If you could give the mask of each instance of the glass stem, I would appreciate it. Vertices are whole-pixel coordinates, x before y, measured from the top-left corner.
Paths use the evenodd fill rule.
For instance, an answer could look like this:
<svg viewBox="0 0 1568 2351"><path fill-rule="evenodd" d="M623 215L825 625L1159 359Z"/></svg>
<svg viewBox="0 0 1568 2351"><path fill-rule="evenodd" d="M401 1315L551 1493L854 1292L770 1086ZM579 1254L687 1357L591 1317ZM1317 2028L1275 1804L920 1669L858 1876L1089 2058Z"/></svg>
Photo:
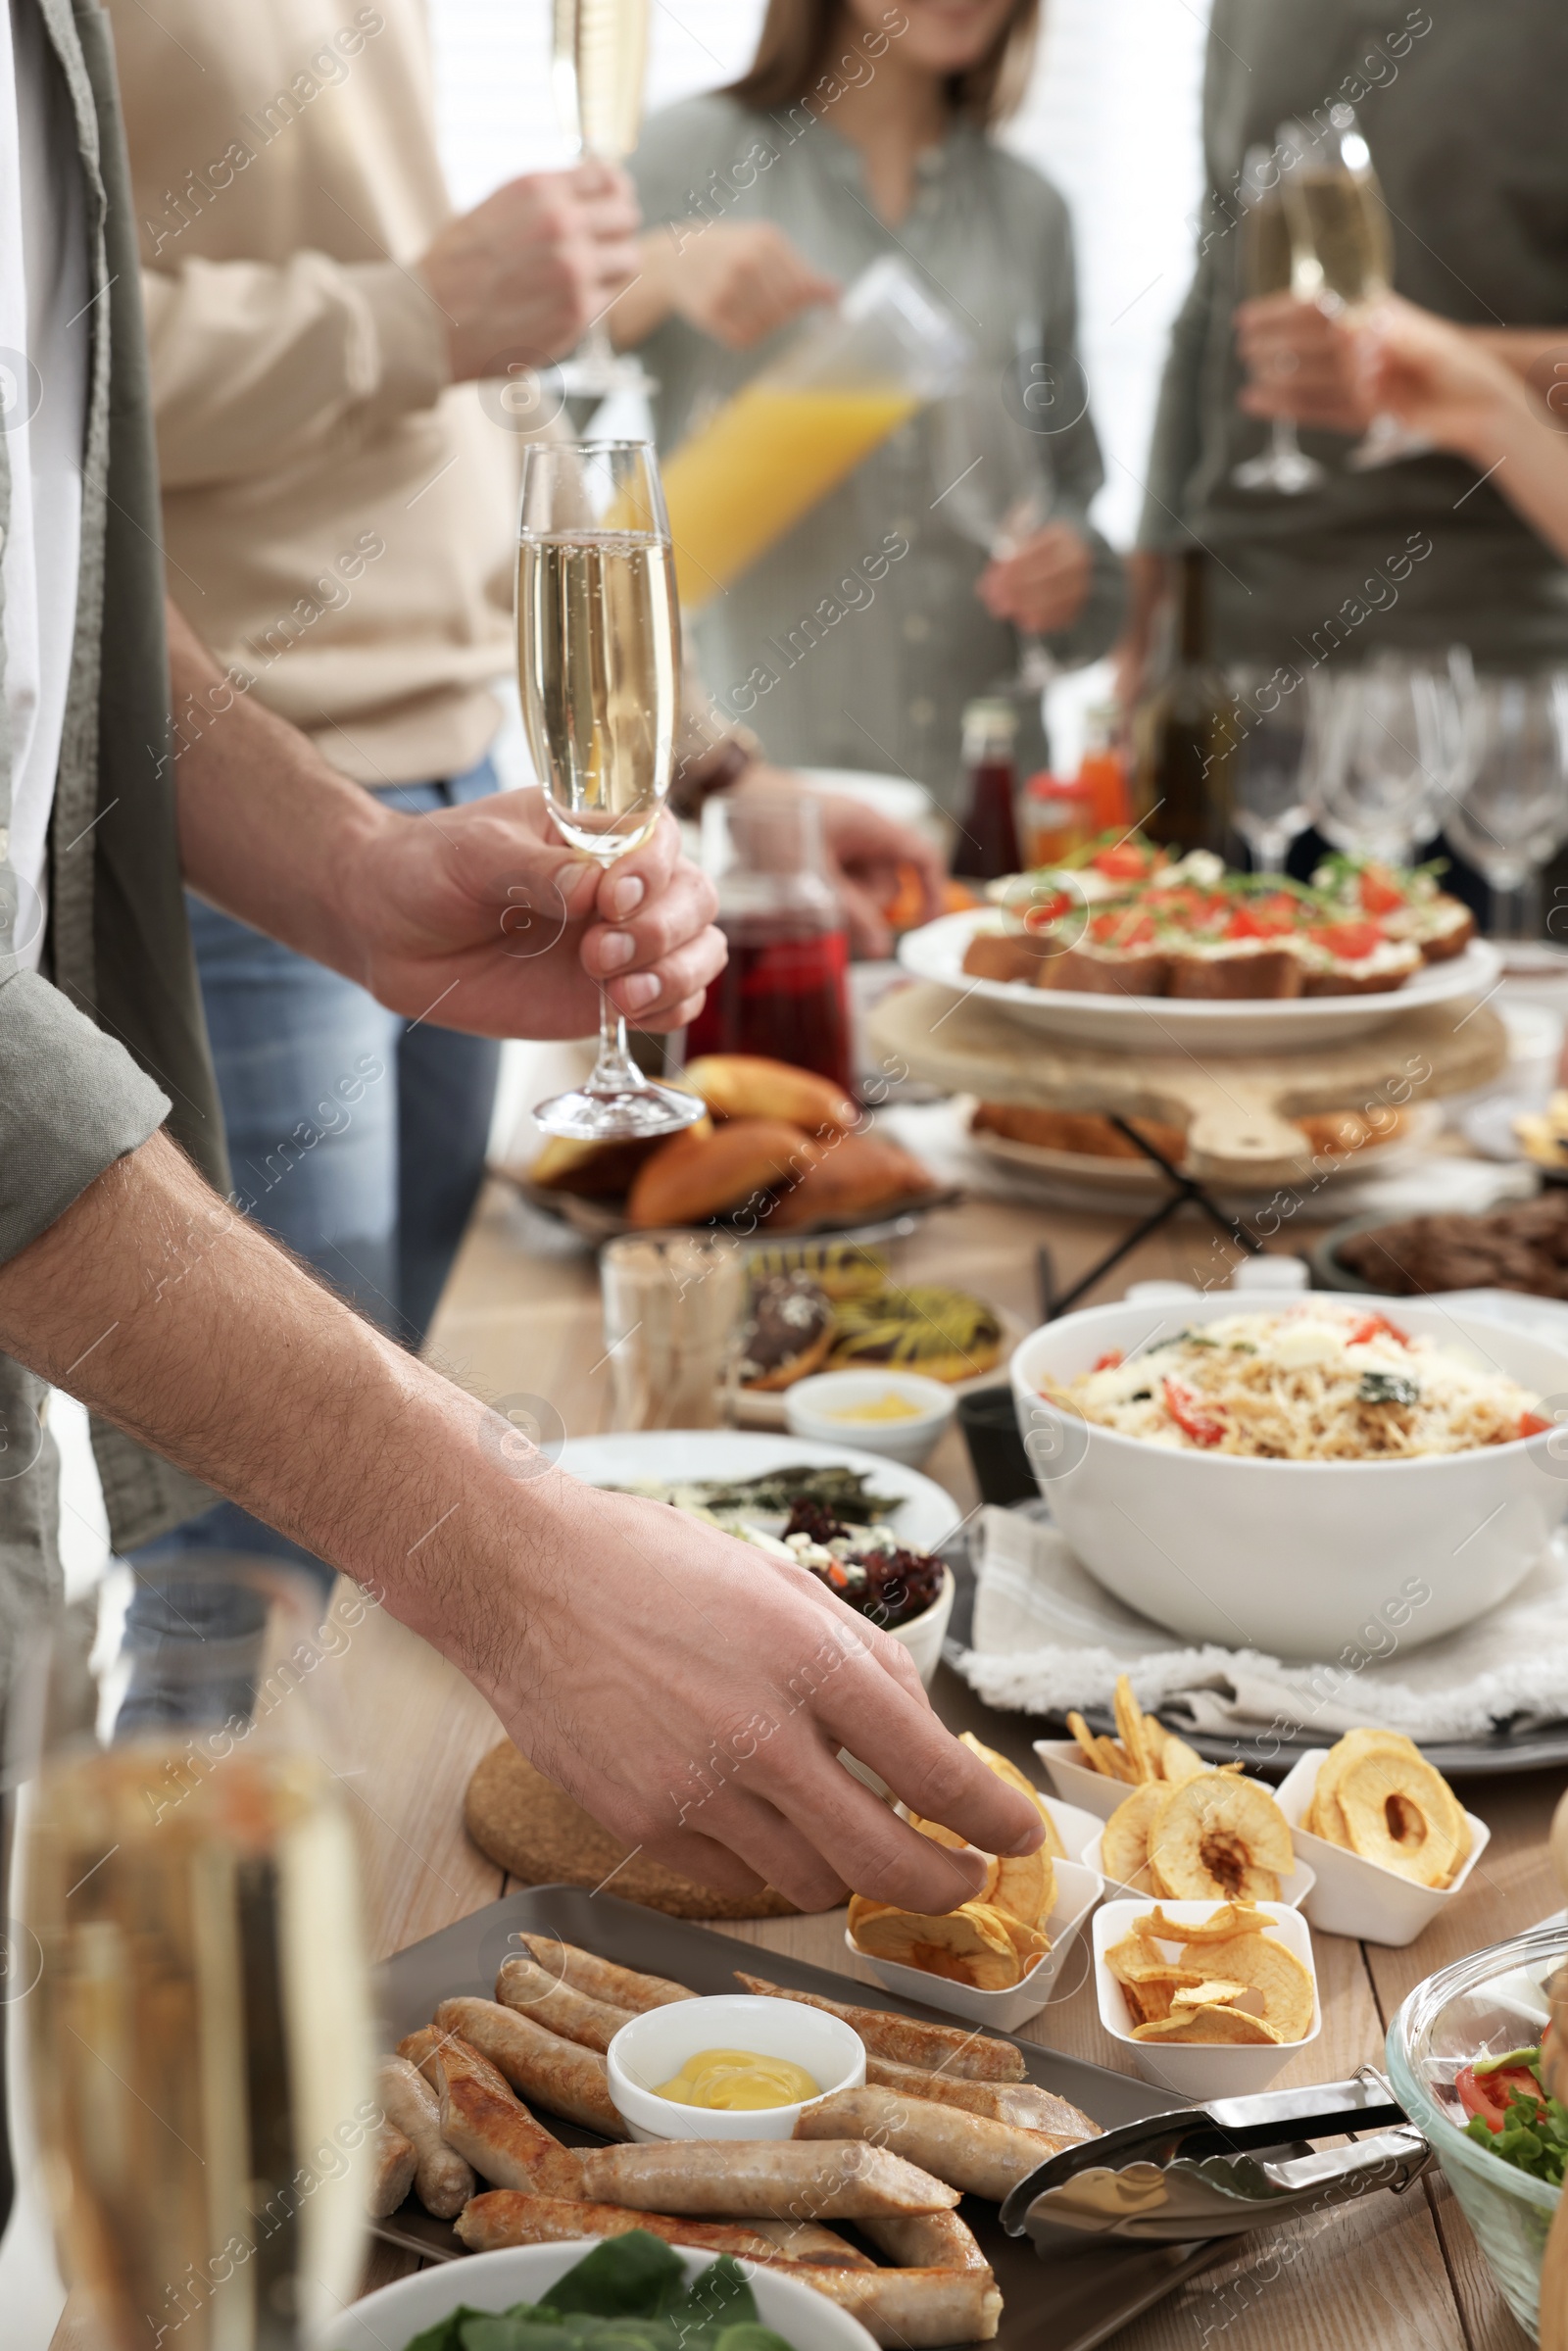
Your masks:
<svg viewBox="0 0 1568 2351"><path fill-rule="evenodd" d="M1287 829L1258 829L1254 853L1256 860L1254 871L1263 874L1283 874L1293 835Z"/></svg>
<svg viewBox="0 0 1568 2351"><path fill-rule="evenodd" d="M1271 448L1274 458L1299 458L1301 454L1298 441L1297 424L1295 418L1275 418L1271 428Z"/></svg>
<svg viewBox="0 0 1568 2351"><path fill-rule="evenodd" d="M600 1007L599 1051L594 1069L585 1089L590 1095L611 1097L648 1090L649 1082L630 1055L624 1017L617 1012L606 987L601 983L599 994Z"/></svg>

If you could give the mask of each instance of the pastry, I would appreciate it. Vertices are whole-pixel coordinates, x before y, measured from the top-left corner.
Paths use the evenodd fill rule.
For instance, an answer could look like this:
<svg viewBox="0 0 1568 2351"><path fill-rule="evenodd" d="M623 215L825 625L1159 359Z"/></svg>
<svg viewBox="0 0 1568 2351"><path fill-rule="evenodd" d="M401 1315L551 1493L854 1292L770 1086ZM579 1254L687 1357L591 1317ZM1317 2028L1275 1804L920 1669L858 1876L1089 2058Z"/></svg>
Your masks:
<svg viewBox="0 0 1568 2351"><path fill-rule="evenodd" d="M669 1140L637 1172L625 1206L628 1222L636 1229L690 1225L754 1202L760 1215L771 1193L806 1176L820 1156L819 1148L801 1128L776 1117L733 1119L704 1134L691 1129Z"/></svg>
<svg viewBox="0 0 1568 2351"><path fill-rule="evenodd" d="M812 1163L782 1195L768 1215L767 1229L772 1232L790 1231L822 1222L847 1222L873 1214L881 1215L932 1196L940 1188L924 1165L899 1146L874 1135L851 1135L828 1143Z"/></svg>
<svg viewBox="0 0 1568 2351"><path fill-rule="evenodd" d="M829 1080L809 1070L765 1057L742 1054L711 1054L691 1061L682 1072L682 1084L702 1097L714 1118L721 1120L765 1117L785 1120L813 1135L849 1132L862 1121L858 1105Z"/></svg>
<svg viewBox="0 0 1568 2351"><path fill-rule="evenodd" d="M847 1302L837 1311L834 1341L829 1357L831 1368L853 1368L870 1364L889 1364L940 1380L960 1381L990 1370L1002 1356L1003 1337L999 1316L984 1300L963 1293L930 1285L906 1289L890 1289L868 1298Z"/></svg>
<svg viewBox="0 0 1568 2351"><path fill-rule="evenodd" d="M754 1284L749 1314L742 1332L738 1377L743 1388L756 1393L774 1393L789 1387L822 1364L832 1341L834 1324L833 1307L821 1289L806 1273L798 1271L764 1276Z"/></svg>

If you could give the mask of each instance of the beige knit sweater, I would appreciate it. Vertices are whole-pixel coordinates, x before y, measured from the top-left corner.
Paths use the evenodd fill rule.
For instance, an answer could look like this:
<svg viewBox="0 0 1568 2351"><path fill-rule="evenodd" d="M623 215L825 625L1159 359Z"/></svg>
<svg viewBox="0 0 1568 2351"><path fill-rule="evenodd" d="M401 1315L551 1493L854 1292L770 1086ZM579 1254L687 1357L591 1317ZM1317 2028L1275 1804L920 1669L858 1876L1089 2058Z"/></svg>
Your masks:
<svg viewBox="0 0 1568 2351"><path fill-rule="evenodd" d="M475 385L448 386L441 314L411 269L451 211L434 148L430 67L421 0L111 0L141 240L172 594L218 659L250 678L256 697L308 732L337 768L369 785L460 772L483 755L499 714L486 685L509 666L518 437L487 414Z"/></svg>

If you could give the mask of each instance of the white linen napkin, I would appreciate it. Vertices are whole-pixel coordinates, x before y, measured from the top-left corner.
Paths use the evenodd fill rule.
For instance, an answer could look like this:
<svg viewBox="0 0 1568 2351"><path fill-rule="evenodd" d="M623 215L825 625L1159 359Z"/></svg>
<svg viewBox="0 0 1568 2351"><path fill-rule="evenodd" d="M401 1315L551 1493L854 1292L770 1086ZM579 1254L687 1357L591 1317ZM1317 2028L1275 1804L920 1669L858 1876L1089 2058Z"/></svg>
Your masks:
<svg viewBox="0 0 1568 2351"><path fill-rule="evenodd" d="M1521 1728L1568 1718L1568 1542L1562 1532L1515 1593L1487 1617L1428 1643L1374 1657L1348 1652L1319 1663L1289 1663L1254 1650L1180 1645L1176 1637L1121 1604L1081 1567L1056 1528L1032 1515L987 1507L970 1535L976 1589L970 1647L953 1655L957 1671L989 1705L1045 1714L1110 1704L1116 1676L1127 1672L1140 1702L1202 1732L1272 1730L1283 1739L1323 1736L1326 1744L1352 1727L1396 1729L1419 1740L1483 1738L1510 1718Z"/></svg>

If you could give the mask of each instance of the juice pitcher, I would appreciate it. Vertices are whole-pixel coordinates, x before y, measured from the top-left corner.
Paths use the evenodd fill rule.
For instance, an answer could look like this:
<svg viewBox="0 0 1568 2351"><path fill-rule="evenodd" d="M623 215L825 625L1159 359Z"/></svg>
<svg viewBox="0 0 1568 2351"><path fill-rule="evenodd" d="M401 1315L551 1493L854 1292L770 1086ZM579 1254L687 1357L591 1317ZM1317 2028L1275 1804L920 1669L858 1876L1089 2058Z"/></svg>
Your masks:
<svg viewBox="0 0 1568 2351"><path fill-rule="evenodd" d="M892 256L879 259L851 285L839 306L805 327L781 356L740 390L675 451L662 469L681 604L693 611L742 573L916 410L956 386L973 354L967 337L951 317L928 297L906 263Z"/></svg>

